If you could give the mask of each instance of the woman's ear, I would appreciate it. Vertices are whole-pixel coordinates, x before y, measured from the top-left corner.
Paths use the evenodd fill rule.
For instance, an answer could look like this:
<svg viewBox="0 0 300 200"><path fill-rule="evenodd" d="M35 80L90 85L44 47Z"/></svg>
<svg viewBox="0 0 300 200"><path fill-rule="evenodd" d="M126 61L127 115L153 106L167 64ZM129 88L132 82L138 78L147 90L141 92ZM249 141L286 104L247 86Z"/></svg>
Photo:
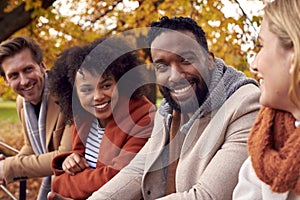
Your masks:
<svg viewBox="0 0 300 200"><path fill-rule="evenodd" d="M290 66L289 64L289 73L292 75L296 67L294 64L294 61L295 55L294 48L290 54L289 59Z"/></svg>

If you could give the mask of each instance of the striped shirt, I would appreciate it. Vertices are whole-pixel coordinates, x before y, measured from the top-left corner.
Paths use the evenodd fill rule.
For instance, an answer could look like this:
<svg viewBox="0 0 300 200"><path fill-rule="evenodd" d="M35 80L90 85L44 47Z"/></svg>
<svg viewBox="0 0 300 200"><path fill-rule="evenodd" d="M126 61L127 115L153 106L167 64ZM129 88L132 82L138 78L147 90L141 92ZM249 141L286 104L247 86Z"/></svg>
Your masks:
<svg viewBox="0 0 300 200"><path fill-rule="evenodd" d="M104 128L101 128L97 119L96 118L93 122L88 135L86 142L85 155L85 159L86 159L88 164L90 167L95 169L98 157L100 145L101 142L104 134Z"/></svg>

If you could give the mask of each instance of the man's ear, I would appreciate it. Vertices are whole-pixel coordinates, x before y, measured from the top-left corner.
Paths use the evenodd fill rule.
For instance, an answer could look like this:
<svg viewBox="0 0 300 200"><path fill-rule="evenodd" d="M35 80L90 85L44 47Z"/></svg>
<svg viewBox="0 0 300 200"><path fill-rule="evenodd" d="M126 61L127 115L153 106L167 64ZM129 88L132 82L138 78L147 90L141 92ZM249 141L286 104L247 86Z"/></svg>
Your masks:
<svg viewBox="0 0 300 200"><path fill-rule="evenodd" d="M208 64L209 70L213 70L214 68L215 60L214 62L215 59L214 54L212 52L208 52Z"/></svg>
<svg viewBox="0 0 300 200"><path fill-rule="evenodd" d="M45 70L46 68L46 66L44 62L42 62L41 65Z"/></svg>
<svg viewBox="0 0 300 200"><path fill-rule="evenodd" d="M47 71L46 70L46 66L44 62L43 61L40 65L41 67L43 72Z"/></svg>

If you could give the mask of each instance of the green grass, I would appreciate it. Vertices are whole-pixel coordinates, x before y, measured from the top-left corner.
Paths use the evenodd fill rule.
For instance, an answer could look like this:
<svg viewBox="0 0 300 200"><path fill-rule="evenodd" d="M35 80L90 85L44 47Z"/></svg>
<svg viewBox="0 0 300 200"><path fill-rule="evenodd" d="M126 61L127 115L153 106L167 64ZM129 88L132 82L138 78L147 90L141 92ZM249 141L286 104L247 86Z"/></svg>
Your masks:
<svg viewBox="0 0 300 200"><path fill-rule="evenodd" d="M23 144L23 133L21 124L17 115L16 106L15 101L6 101L0 100L0 128L1 126L0 133L0 141L5 143L17 149L20 149ZM1 150L6 153L4 154L10 155L11 152L1 146Z"/></svg>
<svg viewBox="0 0 300 200"><path fill-rule="evenodd" d="M15 101L1 100L0 101L0 108L15 108L16 103L15 102Z"/></svg>
<svg viewBox="0 0 300 200"><path fill-rule="evenodd" d="M14 101L0 101L0 125L3 125L5 123L18 123L19 121L17 114L16 107L16 105Z"/></svg>

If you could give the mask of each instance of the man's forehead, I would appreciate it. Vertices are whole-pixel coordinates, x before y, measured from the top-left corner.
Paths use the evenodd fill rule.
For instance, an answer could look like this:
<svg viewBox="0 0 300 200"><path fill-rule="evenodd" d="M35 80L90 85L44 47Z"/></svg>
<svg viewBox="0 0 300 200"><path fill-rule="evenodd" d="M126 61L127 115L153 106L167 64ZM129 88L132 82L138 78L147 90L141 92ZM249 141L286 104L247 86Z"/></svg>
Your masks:
<svg viewBox="0 0 300 200"><path fill-rule="evenodd" d="M193 50L198 50L201 48L195 37L193 33L189 31L177 31L169 30L171 31L167 31L163 32L154 39L151 45L151 50L156 49L164 50L169 51L174 51L178 52L179 51L188 49Z"/></svg>
<svg viewBox="0 0 300 200"><path fill-rule="evenodd" d="M4 60L3 58L2 66L3 70L6 74L12 72L22 70L25 68L30 67L34 67L38 65L38 63L33 59L29 50L25 50L18 52L10 56L7 56Z"/></svg>

